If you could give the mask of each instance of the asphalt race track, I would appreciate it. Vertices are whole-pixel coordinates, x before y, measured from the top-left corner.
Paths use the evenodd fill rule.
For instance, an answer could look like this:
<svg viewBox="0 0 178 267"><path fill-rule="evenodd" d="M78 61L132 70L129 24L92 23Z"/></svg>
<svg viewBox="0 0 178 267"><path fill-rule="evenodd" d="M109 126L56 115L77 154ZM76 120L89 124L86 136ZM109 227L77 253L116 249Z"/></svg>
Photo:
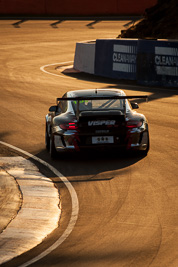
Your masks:
<svg viewBox="0 0 178 267"><path fill-rule="evenodd" d="M93 40L100 38L115 38L129 21L49 21L20 21L0 20L0 115L1 119L0 140L20 148L46 161L52 165L70 181L77 194L79 202L79 213L77 222L72 232L62 244L45 257L30 266L61 266L84 267L92 266L143 267L178 267L178 182L177 175L178 141L178 89L140 87L129 83L112 80L79 73L71 74L63 74L61 70L67 65L71 65L74 58L75 47L76 41ZM45 149L44 139L45 127L45 116L48 111L49 106L54 104L56 98L61 96L68 90L85 88L120 88L125 90L127 94L149 94L149 102L140 102L140 112L145 114L149 121L150 129L151 148L147 157L143 158L131 155L119 155L108 153L98 153L94 155L89 153L63 155L52 161L48 153ZM65 185L54 175L41 167L43 172L53 179L60 191L62 206L62 215L58 229L53 232L36 248L1 266L19 266L29 261L52 245L64 232L69 222L71 214L71 198ZM44 65L47 72L40 70Z"/></svg>

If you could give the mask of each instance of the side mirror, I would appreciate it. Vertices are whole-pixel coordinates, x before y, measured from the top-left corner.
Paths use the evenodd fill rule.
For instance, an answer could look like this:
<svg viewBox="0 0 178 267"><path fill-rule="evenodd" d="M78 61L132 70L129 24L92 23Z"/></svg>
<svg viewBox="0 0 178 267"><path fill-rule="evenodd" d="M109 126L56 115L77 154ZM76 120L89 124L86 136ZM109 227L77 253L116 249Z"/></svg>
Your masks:
<svg viewBox="0 0 178 267"><path fill-rule="evenodd" d="M136 103L131 103L132 109L138 109L139 107L140 106Z"/></svg>
<svg viewBox="0 0 178 267"><path fill-rule="evenodd" d="M56 112L57 110L57 106L55 105L56 106L52 106L49 108L49 112Z"/></svg>

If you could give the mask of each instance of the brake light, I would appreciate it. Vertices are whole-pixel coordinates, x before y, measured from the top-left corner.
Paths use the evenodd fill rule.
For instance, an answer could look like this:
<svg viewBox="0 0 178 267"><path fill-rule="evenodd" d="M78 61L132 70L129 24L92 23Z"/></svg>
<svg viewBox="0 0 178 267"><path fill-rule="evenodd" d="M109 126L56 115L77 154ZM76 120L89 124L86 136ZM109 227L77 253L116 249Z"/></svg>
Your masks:
<svg viewBox="0 0 178 267"><path fill-rule="evenodd" d="M77 124L75 123L69 123L68 128L68 129L73 130L78 128Z"/></svg>
<svg viewBox="0 0 178 267"><path fill-rule="evenodd" d="M142 121L136 122L129 121L131 122L127 122L126 127L130 129L134 128L138 128L142 126L143 122Z"/></svg>
<svg viewBox="0 0 178 267"><path fill-rule="evenodd" d="M63 124L59 125L61 129L66 130L74 130L78 129L78 127L76 123L74 122L70 122L72 123Z"/></svg>

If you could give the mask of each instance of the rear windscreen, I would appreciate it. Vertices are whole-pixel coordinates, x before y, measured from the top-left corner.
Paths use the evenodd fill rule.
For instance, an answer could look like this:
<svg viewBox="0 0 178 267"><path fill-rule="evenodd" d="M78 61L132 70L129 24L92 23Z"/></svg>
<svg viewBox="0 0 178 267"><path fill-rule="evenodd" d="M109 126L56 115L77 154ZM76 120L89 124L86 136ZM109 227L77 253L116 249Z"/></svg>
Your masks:
<svg viewBox="0 0 178 267"><path fill-rule="evenodd" d="M102 99L104 100L80 100L79 103L79 111L83 111L104 110L119 110L124 112L125 99L112 99L108 100ZM75 113L77 109L77 101L72 101L72 106L73 106Z"/></svg>

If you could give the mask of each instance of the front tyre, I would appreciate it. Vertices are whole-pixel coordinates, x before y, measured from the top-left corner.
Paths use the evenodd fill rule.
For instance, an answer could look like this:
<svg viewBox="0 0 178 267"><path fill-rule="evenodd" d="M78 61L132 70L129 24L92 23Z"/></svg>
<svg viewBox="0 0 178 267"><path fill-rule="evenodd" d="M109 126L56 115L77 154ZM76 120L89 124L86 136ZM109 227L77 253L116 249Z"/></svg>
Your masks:
<svg viewBox="0 0 178 267"><path fill-rule="evenodd" d="M51 158L55 159L57 157L57 153L54 142L54 136L55 135L51 134L50 141L50 154Z"/></svg>

